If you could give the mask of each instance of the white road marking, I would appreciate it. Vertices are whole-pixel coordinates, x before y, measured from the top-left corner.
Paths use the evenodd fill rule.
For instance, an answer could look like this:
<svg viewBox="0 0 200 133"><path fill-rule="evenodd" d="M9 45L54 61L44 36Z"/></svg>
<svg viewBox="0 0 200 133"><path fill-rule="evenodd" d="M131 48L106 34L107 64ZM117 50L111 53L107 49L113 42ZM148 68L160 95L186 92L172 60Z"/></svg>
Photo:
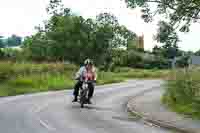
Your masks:
<svg viewBox="0 0 200 133"><path fill-rule="evenodd" d="M44 120L39 119L40 124L47 129L51 131L55 131L56 129L52 127L46 122L42 121Z"/></svg>

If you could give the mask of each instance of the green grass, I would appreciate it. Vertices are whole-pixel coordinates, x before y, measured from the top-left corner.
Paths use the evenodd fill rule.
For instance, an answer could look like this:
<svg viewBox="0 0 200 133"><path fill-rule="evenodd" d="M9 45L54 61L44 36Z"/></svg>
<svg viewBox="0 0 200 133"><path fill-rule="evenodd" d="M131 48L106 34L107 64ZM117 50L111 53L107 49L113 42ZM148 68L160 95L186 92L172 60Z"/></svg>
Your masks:
<svg viewBox="0 0 200 133"><path fill-rule="evenodd" d="M70 89L72 88L74 84L74 80L70 79L68 75L63 74L59 74L43 73L42 74L34 75L22 76L11 79L3 83L5 84L1 87L0 88L0 96L9 96L14 95L31 93L49 91L53 91L57 90Z"/></svg>
<svg viewBox="0 0 200 133"><path fill-rule="evenodd" d="M129 79L130 78L166 78L169 72L168 70L149 70L137 69L133 69L128 72L123 72L119 73L119 76L125 78Z"/></svg>
<svg viewBox="0 0 200 133"><path fill-rule="evenodd" d="M0 90L0 97L3 96L11 96L15 95L32 93L48 91L53 91L67 89L72 89L75 82L72 77L73 77L78 68L77 66L71 64L55 63L27 63L29 62L22 63L4 62L0 62L0 79L1 83ZM158 78L165 77L167 76L169 71L167 70L148 70L125 68L118 68L118 70L114 72L98 72L98 77L97 84L99 85L112 83L116 83L124 81L128 79L137 78Z"/></svg>
<svg viewBox="0 0 200 133"><path fill-rule="evenodd" d="M200 119L200 116L199 107L197 108L195 108L194 103L181 104L172 102L170 98L165 96L163 96L162 99L163 103L169 107L169 109L182 115L185 117L193 118L194 119ZM199 104L198 102L197 104Z"/></svg>
<svg viewBox="0 0 200 133"><path fill-rule="evenodd" d="M190 117L196 119L200 119L200 75L200 71L197 69L192 69L192 71L186 72L185 72L182 70L180 70L173 74L173 78L175 74L175 79L168 80L167 84L166 85L166 91L162 98L162 102L170 108L171 110L184 115L187 117Z"/></svg>
<svg viewBox="0 0 200 133"><path fill-rule="evenodd" d="M119 76L115 73L111 72L100 72L99 71L98 76L97 84L102 84L100 85L104 84L115 83L121 82L125 80L124 78Z"/></svg>

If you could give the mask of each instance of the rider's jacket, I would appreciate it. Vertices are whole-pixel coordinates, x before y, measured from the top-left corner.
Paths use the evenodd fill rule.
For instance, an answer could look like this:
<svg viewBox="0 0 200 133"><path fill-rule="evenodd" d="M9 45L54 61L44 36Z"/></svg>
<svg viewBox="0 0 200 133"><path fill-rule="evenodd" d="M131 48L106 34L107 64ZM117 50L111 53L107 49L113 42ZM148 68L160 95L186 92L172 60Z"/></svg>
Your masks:
<svg viewBox="0 0 200 133"><path fill-rule="evenodd" d="M84 78L87 78L87 80L97 80L97 75L96 68L94 67L90 68L92 69L87 70L85 66L82 66L78 71L75 76L75 79L82 81L83 81Z"/></svg>

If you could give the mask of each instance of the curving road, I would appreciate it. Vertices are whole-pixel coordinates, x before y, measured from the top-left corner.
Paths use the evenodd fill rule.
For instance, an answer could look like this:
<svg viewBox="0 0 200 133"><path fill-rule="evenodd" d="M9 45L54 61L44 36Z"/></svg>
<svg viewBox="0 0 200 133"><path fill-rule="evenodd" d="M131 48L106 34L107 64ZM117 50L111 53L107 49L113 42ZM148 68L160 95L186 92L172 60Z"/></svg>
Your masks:
<svg viewBox="0 0 200 133"><path fill-rule="evenodd" d="M131 96L137 95L145 91L149 91L154 88L159 87L162 83L162 81L156 80L132 80L124 83L100 86L96 87L95 94L93 101L93 105L90 105L83 109L81 109L79 103L71 103L72 97L72 91L49 92L30 95L11 97L4 98L0 98L0 132L5 133L172 133L164 129L152 126L141 121L134 120L129 118L126 110L126 106L127 102Z"/></svg>

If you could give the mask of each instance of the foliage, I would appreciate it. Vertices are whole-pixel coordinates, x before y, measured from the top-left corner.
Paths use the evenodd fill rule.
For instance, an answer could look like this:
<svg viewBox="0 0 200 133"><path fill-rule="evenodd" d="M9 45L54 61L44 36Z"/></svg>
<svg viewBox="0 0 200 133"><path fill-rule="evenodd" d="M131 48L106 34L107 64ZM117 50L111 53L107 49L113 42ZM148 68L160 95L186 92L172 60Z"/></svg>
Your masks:
<svg viewBox="0 0 200 133"><path fill-rule="evenodd" d="M160 55L156 55L151 53L145 52L138 52L138 51L133 49L129 50L128 51L119 49L115 49L112 53L114 54L112 55L113 61L112 68L114 71L114 68L119 66L120 67L127 67L136 68L151 69L156 68L161 69L165 69L169 68L169 61L165 58Z"/></svg>
<svg viewBox="0 0 200 133"><path fill-rule="evenodd" d="M110 13L101 13L95 17L97 19L86 19L81 16L76 15L69 9L64 7L61 0L51 0L47 8L47 12L49 15L49 19L45 21L43 26L36 27L37 31L34 35L25 38L21 50L4 49L2 55L10 59L20 61L28 60L40 62L46 61L51 62L61 61L65 61L76 64L81 64L86 58L90 58L94 60L95 64L102 69L108 71L114 71L115 68L119 66L120 67L143 68L147 69L156 68L160 68L164 69L169 67L169 63L168 59L173 57L175 55L180 55L180 51L177 46L175 41L173 41L173 36L177 34L173 32L170 26L164 23L160 23L166 26L160 29L163 32L167 31L166 35L162 33L158 39L163 42L166 42L166 37L169 34L173 34L166 44L162 47L155 49L152 53L137 49L136 44L132 44L136 38L136 35L124 26L119 24L117 17ZM9 38L17 38L14 35Z"/></svg>
<svg viewBox="0 0 200 133"><path fill-rule="evenodd" d="M1 48L0 50L0 59L3 59L5 57L5 53Z"/></svg>
<svg viewBox="0 0 200 133"><path fill-rule="evenodd" d="M16 35L12 35L11 37L8 37L6 42L8 43L6 45L9 47L13 46L17 46L21 45L22 41L22 38L21 37Z"/></svg>
<svg viewBox="0 0 200 133"><path fill-rule="evenodd" d="M123 46L127 46L128 41L134 38L135 34L127 29L126 27L119 25L117 19L114 15L107 13L102 13L96 16L96 20L89 19L85 19L81 16L77 16L72 13L70 9L65 8L60 0L51 0L47 10L51 18L45 22L43 29L41 26L37 27L38 31L35 35L26 38L23 45L23 48L28 58L38 61L46 60L53 61L61 61L66 60L73 63L80 64L86 58L90 58L94 60L97 65L104 64L108 66L112 63L111 55L113 49Z"/></svg>
<svg viewBox="0 0 200 133"><path fill-rule="evenodd" d="M0 36L0 48L3 48L4 47L4 43L2 38L4 37Z"/></svg>
<svg viewBox="0 0 200 133"><path fill-rule="evenodd" d="M157 40L161 42L164 41L165 43L172 42L177 42L178 39L176 34L175 31L177 29L182 32L189 32L190 25L197 22L200 18L199 13L200 15L200 1L196 0L125 0L125 1L130 8L134 8L137 6L141 7L143 9L141 10L143 13L142 18L143 18L145 22L150 22L152 21L154 16L159 15L163 18L160 23L159 25L161 29L164 29L160 31L159 31L158 35ZM163 37L165 38L163 40L162 36Z"/></svg>
<svg viewBox="0 0 200 133"><path fill-rule="evenodd" d="M76 65L63 63L59 62L55 63L31 63L26 62L22 63L14 62L0 62L0 79L1 83L0 90L0 96L8 96L22 94L39 92L46 91L69 89L73 88L74 82L73 77L78 68ZM158 78L167 76L168 71L152 70L138 70L140 69L135 70L130 68L119 68L119 67L114 71L116 72L110 72L98 71L98 77L97 84L104 84L120 82L131 78Z"/></svg>
<svg viewBox="0 0 200 133"><path fill-rule="evenodd" d="M157 35L155 37L156 40L161 43L165 43L164 47L165 46L168 47L172 47L176 48L177 46L178 41L179 43L179 39L177 34L173 26L172 26L166 22L165 21L161 21L158 23L158 27L159 27L157 31Z"/></svg>
<svg viewBox="0 0 200 133"><path fill-rule="evenodd" d="M161 56L167 59L173 59L175 57L182 56L184 52L179 49L177 45L173 45L173 47L170 43L169 45L167 44L165 45L164 45L160 47L156 45L153 47L153 49L152 53L157 56Z"/></svg>
<svg viewBox="0 0 200 133"><path fill-rule="evenodd" d="M189 57L190 56L182 56L178 61L177 59L176 65L177 63L177 67L183 68L186 67L186 69L189 65L189 61L188 63Z"/></svg>
<svg viewBox="0 0 200 133"><path fill-rule="evenodd" d="M200 50L199 50L194 53L196 56L200 56Z"/></svg>
<svg viewBox="0 0 200 133"><path fill-rule="evenodd" d="M17 46L21 45L22 41L22 37L21 37L17 35L13 35L15 34L11 35L10 37L6 38L2 36L0 36L0 48L10 47Z"/></svg>
<svg viewBox="0 0 200 133"><path fill-rule="evenodd" d="M200 118L200 114L199 112L200 106L199 102L200 94L199 86L200 88L199 80L200 82L199 73L200 73L199 69L193 68L193 70L188 71L180 70L175 73L172 73L171 77L173 78L171 79L170 79L166 85L166 91L164 96L163 97L163 102L166 104L175 111L183 114L188 115L195 118ZM176 79L174 80L173 76L176 76Z"/></svg>
<svg viewBox="0 0 200 133"><path fill-rule="evenodd" d="M81 16L77 16L73 14L71 10L65 8L60 0L51 0L47 10L48 14L49 12L50 19L45 22L43 27L39 26L37 28L38 31L35 35L25 38L23 45L23 54L28 60L41 61L66 61L77 64L81 64L85 58L89 58L93 59L97 66L104 70L109 71L109 70L113 71L116 67L120 66L124 67L141 68L168 68L168 62L165 58L169 58L168 56L171 47L178 49L175 44L172 46L167 46L160 52L162 55L157 54L153 55L151 53L147 54L144 50L140 51L136 48L136 44L130 44L136 39L136 35L125 27L119 24L117 18L113 14L107 13L101 13L97 15L95 20L91 19L85 19ZM145 58L149 56L149 58Z"/></svg>

